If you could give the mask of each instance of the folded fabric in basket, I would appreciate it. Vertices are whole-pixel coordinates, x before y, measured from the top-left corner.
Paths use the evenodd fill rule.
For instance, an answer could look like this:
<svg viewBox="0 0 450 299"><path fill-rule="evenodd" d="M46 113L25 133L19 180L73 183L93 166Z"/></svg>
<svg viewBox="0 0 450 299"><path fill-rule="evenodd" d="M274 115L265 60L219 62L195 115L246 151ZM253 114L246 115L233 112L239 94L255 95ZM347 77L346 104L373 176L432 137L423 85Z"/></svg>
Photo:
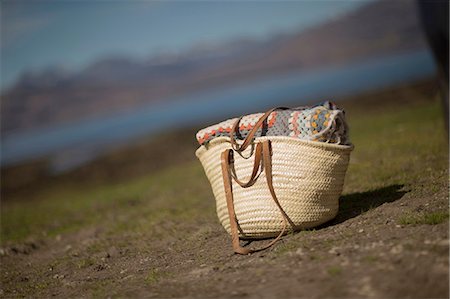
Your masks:
<svg viewBox="0 0 450 299"><path fill-rule="evenodd" d="M288 136L306 140L349 145L348 127L345 118L345 113L333 103L327 101L322 104L312 107L302 107L284 110L277 110L271 113L267 120L267 125L260 129L255 136ZM200 130L196 135L196 137L200 145L204 145L216 137L226 136L230 136L233 125L238 118L233 118ZM239 126L239 132L238 139L244 139L256 123L263 113L256 113L242 117Z"/></svg>

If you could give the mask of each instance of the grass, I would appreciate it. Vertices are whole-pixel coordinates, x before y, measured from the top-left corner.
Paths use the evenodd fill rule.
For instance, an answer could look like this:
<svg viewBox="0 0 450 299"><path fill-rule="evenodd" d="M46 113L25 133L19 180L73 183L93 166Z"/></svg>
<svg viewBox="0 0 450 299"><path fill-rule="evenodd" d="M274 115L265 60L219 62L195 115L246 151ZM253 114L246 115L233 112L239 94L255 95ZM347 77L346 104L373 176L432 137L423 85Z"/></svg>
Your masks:
<svg viewBox="0 0 450 299"><path fill-rule="evenodd" d="M337 276L342 273L342 268L338 266L332 266L327 269L328 274L331 276Z"/></svg>
<svg viewBox="0 0 450 299"><path fill-rule="evenodd" d="M77 266L79 269L83 269L91 266L94 265L95 262L90 258L84 258L86 259L81 259L81 260L77 262Z"/></svg>
<svg viewBox="0 0 450 299"><path fill-rule="evenodd" d="M161 280L161 279L166 278L170 276L169 273L161 271L157 269L153 269L151 270L150 270L145 279L146 283L150 284L154 284Z"/></svg>
<svg viewBox="0 0 450 299"><path fill-rule="evenodd" d="M447 211L438 211L434 212L416 214L412 214L404 215L399 219L399 223L403 225L436 225L444 222L448 220L449 216L449 212Z"/></svg>
<svg viewBox="0 0 450 299"><path fill-rule="evenodd" d="M156 175L151 175L119 184L105 185L87 189L79 188L66 189L65 186L57 186L53 189L38 195L33 200L33 209L25 208L29 203L22 201L11 201L3 205L2 214L2 242L22 240L31 235L41 235L54 236L64 233L74 231L93 224L105 224L112 233L119 231L134 229L144 230L168 217L174 217L182 221L199 212L195 208L204 206L202 201L208 202L209 186L205 184L198 185L196 178L200 179L203 175L202 169L195 163L191 162L181 167L182 171L177 168L168 169ZM137 213L140 217L131 222L126 220L132 218ZM196 196L195 189L200 192L200 196ZM189 189L189 183L194 187ZM120 214L115 212L124 211Z"/></svg>
<svg viewBox="0 0 450 299"><path fill-rule="evenodd" d="M297 243L296 245L296 242L289 242L287 243L283 243L278 246L274 249L274 254L275 256L279 256L283 255L288 252L290 252L295 249L299 247Z"/></svg>
<svg viewBox="0 0 450 299"><path fill-rule="evenodd" d="M426 182L425 186L418 184L411 184L407 186L419 191L435 191L440 189L432 182L436 181L442 185L442 180L436 179L447 175L447 165L443 165L442 161L448 161L448 154L443 121L441 115L440 103L436 101L431 104L402 108L397 110L393 109L387 113L372 114L361 116L354 116L354 114L367 113L363 110L356 109L349 112L349 125L351 129L351 137L355 147L350 164L344 193L362 191L372 188L378 188L391 185L402 185L409 182Z"/></svg>
<svg viewBox="0 0 450 299"><path fill-rule="evenodd" d="M215 206L213 195L200 163L194 157L194 147L192 147L192 159L182 163L138 177L131 176L118 181L95 184L81 184L74 181L69 184L55 184L36 193L30 193L30 198L15 198L13 194L7 201L2 202L1 217L1 244L21 241L30 237L37 238L44 236L51 237L76 231L93 226L101 227L110 235L126 233L149 234L154 238L163 238L167 235L181 239L186 229L202 227L198 223L212 223L216 221ZM372 111L357 102L344 103L351 131L351 137L355 147L351 158L342 199L342 211L349 211L349 218L352 211L367 211L386 201L399 199L405 192L411 192L417 196L433 194L446 187L448 175L447 163L442 162L448 160L448 146L446 142L441 107L439 101L425 101L422 94L418 93L419 100L410 105L402 105L390 102L377 110ZM402 223L437 223L448 218L448 212L403 219ZM280 254L285 250L279 247Z"/></svg>
<svg viewBox="0 0 450 299"><path fill-rule="evenodd" d="M378 261L380 259L376 256L370 255L368 255L364 257L363 260L364 261L370 263L374 263Z"/></svg>

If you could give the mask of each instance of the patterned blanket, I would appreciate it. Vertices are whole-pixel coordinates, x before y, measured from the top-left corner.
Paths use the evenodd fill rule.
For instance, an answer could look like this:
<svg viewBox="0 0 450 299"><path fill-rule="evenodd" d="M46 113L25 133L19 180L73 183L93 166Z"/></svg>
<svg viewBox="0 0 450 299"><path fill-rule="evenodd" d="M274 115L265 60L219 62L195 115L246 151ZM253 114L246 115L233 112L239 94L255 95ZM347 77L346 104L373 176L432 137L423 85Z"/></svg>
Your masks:
<svg viewBox="0 0 450 299"><path fill-rule="evenodd" d="M270 114L265 125L257 131L256 136L288 136L306 140L333 143L346 145L350 144L348 133L348 127L345 118L345 113L333 103L327 101L322 104L312 107L302 107L285 110L276 110ZM196 137L200 145L204 145L213 139L220 136L230 136L231 128L238 118L233 118L200 130L196 135ZM243 117L239 124L239 132L238 139L244 139L253 127L263 113L255 113Z"/></svg>

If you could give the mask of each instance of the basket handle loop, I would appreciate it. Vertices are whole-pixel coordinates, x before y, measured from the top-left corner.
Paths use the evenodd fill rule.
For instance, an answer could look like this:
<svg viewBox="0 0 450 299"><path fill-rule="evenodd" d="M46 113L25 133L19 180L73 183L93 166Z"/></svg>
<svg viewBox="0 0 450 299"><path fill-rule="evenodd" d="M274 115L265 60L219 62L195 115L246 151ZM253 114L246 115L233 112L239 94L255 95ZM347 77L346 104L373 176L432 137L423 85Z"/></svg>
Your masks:
<svg viewBox="0 0 450 299"><path fill-rule="evenodd" d="M276 196L273 185L272 176L271 151L271 145L269 140L266 140L257 144L256 154L260 148L261 153L258 159L255 153L255 161L252 175L248 183L243 185L239 184L244 187L249 187L254 183L256 175L253 175L253 173L256 173L255 168L258 169L261 162L263 163L265 173L268 186L273 199L282 214L283 220L283 229L275 239L265 246L257 249L253 249L242 247L239 242L238 225L234 207L233 196L232 183L231 179L234 178L230 169L230 164L234 163L233 158L233 149L226 149L221 155L221 160L222 172L224 183L224 187L229 217L232 242L232 245L235 253L242 254L244 255L264 250L270 247L278 241L286 231L287 223L292 223L282 208Z"/></svg>
<svg viewBox="0 0 450 299"><path fill-rule="evenodd" d="M239 124L243 116L242 116L236 120L232 127L230 135L230 139L232 147L236 152L240 153L246 149L252 142L257 131L263 124L271 114L273 112L277 110L285 110L290 108L282 107L276 107L271 109L262 115L258 120L246 137L241 145L238 144L235 138L239 135Z"/></svg>
<svg viewBox="0 0 450 299"><path fill-rule="evenodd" d="M258 171L262 162L262 154L263 148L262 143L258 143L256 146L255 155L252 173L248 181L246 182L241 181L237 176L237 175L234 164L234 153L231 149L228 153L229 157L228 158L228 164L230 169L230 173L232 177L241 187L246 188L251 186L255 183L258 176Z"/></svg>

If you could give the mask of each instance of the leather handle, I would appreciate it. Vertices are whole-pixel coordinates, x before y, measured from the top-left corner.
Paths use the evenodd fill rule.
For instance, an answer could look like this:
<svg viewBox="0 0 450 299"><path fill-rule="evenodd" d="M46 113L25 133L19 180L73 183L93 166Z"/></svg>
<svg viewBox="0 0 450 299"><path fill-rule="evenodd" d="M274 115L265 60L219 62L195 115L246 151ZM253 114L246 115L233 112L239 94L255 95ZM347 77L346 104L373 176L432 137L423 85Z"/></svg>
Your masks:
<svg viewBox="0 0 450 299"><path fill-rule="evenodd" d="M288 221L292 224L290 220L282 208L277 198L273 186L272 175L271 152L270 140L267 140L257 144L257 149L261 148L262 159L268 187L275 203L279 209L283 218L283 229L275 239L265 246L257 249L253 249L242 247L239 242L238 225L234 207L232 184L232 173L230 169L230 164L234 162L229 158L232 158L232 149L227 149L222 153L221 158L222 173L229 217L232 242L233 249L235 253L242 254L244 255L267 249L277 242L286 231ZM254 169L257 162L255 157ZM248 183L254 179L253 175ZM243 187L248 187L252 185L247 185Z"/></svg>
<svg viewBox="0 0 450 299"><path fill-rule="evenodd" d="M234 155L232 150L231 149L228 153L229 157L228 156L229 165L231 173L232 178L242 187L246 188L252 186L256 181L258 173L262 160L262 150L263 148L261 143L256 144L254 163L252 173L248 181L244 183L237 176L236 171L234 165Z"/></svg>
<svg viewBox="0 0 450 299"><path fill-rule="evenodd" d="M251 143L259 127L263 125L264 121L266 121L268 117L269 117L271 113L277 110L285 110L290 108L282 107L276 107L271 109L262 115L258 120L252 129L248 134L241 145L238 144L235 138L239 133L239 124L243 116L242 116L236 120L232 127L230 136L230 140L233 148L236 152L240 153L246 149Z"/></svg>

